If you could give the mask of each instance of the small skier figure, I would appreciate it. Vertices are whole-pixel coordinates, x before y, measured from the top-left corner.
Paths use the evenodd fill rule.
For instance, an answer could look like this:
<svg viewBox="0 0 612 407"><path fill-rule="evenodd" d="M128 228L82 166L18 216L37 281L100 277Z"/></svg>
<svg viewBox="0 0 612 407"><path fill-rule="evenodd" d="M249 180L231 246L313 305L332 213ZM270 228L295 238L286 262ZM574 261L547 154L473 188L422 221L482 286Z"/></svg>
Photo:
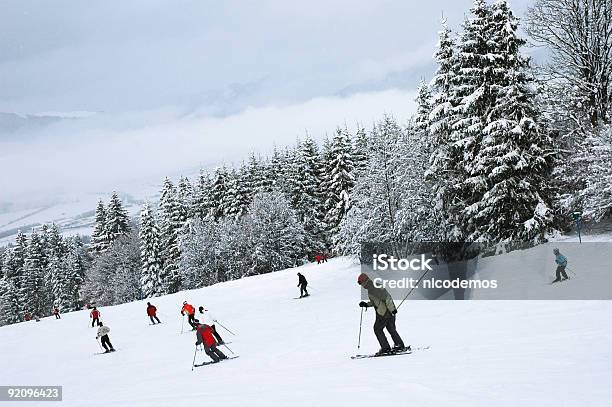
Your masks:
<svg viewBox="0 0 612 407"><path fill-rule="evenodd" d="M301 298L309 296L309 294L307 291L307 285L308 283L306 279L302 274L298 272L297 274L299 279L297 287L300 287L300 297L298 298Z"/></svg>
<svg viewBox="0 0 612 407"><path fill-rule="evenodd" d="M30 313L25 313L24 317L24 321L28 321L32 320L32 317Z"/></svg>
<svg viewBox="0 0 612 407"><path fill-rule="evenodd" d="M569 278L565 271L567 264L567 258L561 254L558 248L556 248L552 251L555 255L555 261L557 265L556 274L556 279L551 283L553 283L565 280Z"/></svg>
<svg viewBox="0 0 612 407"><path fill-rule="evenodd" d="M227 359L227 357L222 351L217 348L217 343L214 336L212 329L209 325L205 324L200 324L198 320L194 320L196 328L196 332L197 342L195 343L196 347L203 343L205 352L213 361L213 363L216 363L223 359Z"/></svg>
<svg viewBox="0 0 612 407"><path fill-rule="evenodd" d="M322 256L320 254L316 254L315 257L315 261L318 263L316 264L321 264L322 260Z"/></svg>
<svg viewBox="0 0 612 407"><path fill-rule="evenodd" d="M326 253L322 253L321 256L322 262L324 263L328 261L328 255Z"/></svg>
<svg viewBox="0 0 612 407"><path fill-rule="evenodd" d="M95 325L99 323L99 319L101 315L100 311L98 311L96 307L93 307L92 311L90 313L90 318L92 319L92 323L91 327L93 328Z"/></svg>
<svg viewBox="0 0 612 407"><path fill-rule="evenodd" d="M98 329L97 333L96 340L100 339L102 345L105 350L104 354L105 353L114 352L115 350L109 339L108 334L110 333L110 329L108 326L104 326L102 322L98 320Z"/></svg>
<svg viewBox="0 0 612 407"><path fill-rule="evenodd" d="M149 302L148 301L146 311L153 325L156 324L155 320L158 323L162 323L156 315L156 311L157 311L156 307Z"/></svg>
<svg viewBox="0 0 612 407"><path fill-rule="evenodd" d="M60 312L58 308L59 307L54 307L53 311L53 315L54 315L56 319L61 319Z"/></svg>
<svg viewBox="0 0 612 407"><path fill-rule="evenodd" d="M201 305L199 308L199 320L201 323L209 325L215 338L219 345L223 345L225 343L220 334L216 331L216 327L214 323L218 322L213 315L206 309Z"/></svg>
<svg viewBox="0 0 612 407"><path fill-rule="evenodd" d="M376 311L376 319L374 325L374 332L381 348L376 354L377 356L410 349L410 347L406 348L403 341L397 331L395 323L396 319L397 309L391 296L386 289L375 287L372 281L365 273L361 273L358 278L357 283L368 292L369 302L361 301L359 307L374 307ZM385 327L391 336L394 343L392 350L383 330Z"/></svg>
<svg viewBox="0 0 612 407"><path fill-rule="evenodd" d="M188 316L188 323L192 326L192 330L196 330L195 322L195 308L190 304L189 304L185 301L184 300L183 305L183 306L181 310L181 314L183 315L187 314Z"/></svg>

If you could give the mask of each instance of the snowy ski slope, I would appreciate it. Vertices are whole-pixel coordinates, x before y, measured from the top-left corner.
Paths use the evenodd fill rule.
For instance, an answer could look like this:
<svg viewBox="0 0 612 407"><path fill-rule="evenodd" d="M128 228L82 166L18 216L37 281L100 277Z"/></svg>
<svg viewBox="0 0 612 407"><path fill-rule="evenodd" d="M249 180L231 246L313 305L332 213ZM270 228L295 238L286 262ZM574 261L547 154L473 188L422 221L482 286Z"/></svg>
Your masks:
<svg viewBox="0 0 612 407"><path fill-rule="evenodd" d="M408 301L398 313L398 330L408 345L431 345L431 349L397 357L351 360L357 346L360 292L355 282L360 267L349 258L338 258L321 265L315 264L153 299L164 324L150 327L145 311L146 301L101 308L102 318L111 328L110 338L118 351L108 355L93 355L100 350L89 325L87 310L63 315L61 321L50 318L0 328L0 385L64 385L64 406L213 406L217 407L250 406L352 406L392 405L399 406L508 406L554 406L609 407L612 402L612 301ZM191 370L195 336L192 332L181 334L180 308L183 300L208 307L222 323L239 335L235 337L218 329L240 358ZM371 353L379 348L372 332L373 309L365 312L361 353ZM311 297L297 301L297 270L309 279ZM508 265L509 254L489 260ZM1 405L40 405L26 402L5 403ZM203 353L197 355L197 363L207 359Z"/></svg>

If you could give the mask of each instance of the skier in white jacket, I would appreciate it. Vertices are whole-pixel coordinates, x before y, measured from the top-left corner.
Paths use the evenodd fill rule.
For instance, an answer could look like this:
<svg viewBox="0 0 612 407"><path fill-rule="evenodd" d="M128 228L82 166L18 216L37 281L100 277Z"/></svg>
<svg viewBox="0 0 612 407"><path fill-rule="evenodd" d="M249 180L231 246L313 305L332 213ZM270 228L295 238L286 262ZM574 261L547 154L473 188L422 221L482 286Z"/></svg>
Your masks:
<svg viewBox="0 0 612 407"><path fill-rule="evenodd" d="M98 320L98 329L96 339L101 339L101 343L105 351L104 353L114 352L115 350L109 339L108 334L110 333L110 329L108 326L104 326L102 322Z"/></svg>
<svg viewBox="0 0 612 407"><path fill-rule="evenodd" d="M215 324L217 321L215 317L211 314L209 310L205 309L202 305L199 308L199 319L200 323L205 324L210 326L213 334L219 345L225 344L222 338L216 330Z"/></svg>

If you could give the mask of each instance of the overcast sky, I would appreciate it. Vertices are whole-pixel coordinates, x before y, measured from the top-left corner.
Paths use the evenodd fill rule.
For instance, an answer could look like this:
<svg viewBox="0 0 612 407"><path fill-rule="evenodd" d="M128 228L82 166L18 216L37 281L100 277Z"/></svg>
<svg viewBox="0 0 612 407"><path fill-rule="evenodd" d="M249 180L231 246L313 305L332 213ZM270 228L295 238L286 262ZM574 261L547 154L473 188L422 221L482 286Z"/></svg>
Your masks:
<svg viewBox="0 0 612 407"><path fill-rule="evenodd" d="M66 192L111 190L165 174L175 174L222 160L238 160L251 150L266 153L275 145L288 145L307 132L319 139L339 125L361 122L367 125L387 112L404 121L412 114L414 90L420 77L430 75L439 21L443 12L452 27L457 28L472 2L468 0L430 0L423 2L401 0L219 1L197 0L170 1L144 0L91 2L72 0L0 0L0 112L24 114L94 112L91 116L22 128L20 132L0 129L0 201L20 200ZM529 2L515 0L509 4L521 16Z"/></svg>

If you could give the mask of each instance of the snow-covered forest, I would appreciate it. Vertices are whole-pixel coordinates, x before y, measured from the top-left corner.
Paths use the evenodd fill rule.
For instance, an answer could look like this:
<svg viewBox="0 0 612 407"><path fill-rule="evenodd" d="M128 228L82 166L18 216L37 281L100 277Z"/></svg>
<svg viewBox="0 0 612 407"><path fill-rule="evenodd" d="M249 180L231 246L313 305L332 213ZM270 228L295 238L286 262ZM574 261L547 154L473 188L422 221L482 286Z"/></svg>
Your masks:
<svg viewBox="0 0 612 407"><path fill-rule="evenodd" d="M356 254L362 242L449 241L478 241L490 246L517 242L544 243L551 234L571 228L573 212L579 211L587 222L603 222L612 214L612 135L610 97L612 70L612 2L583 0L536 0L523 22L528 38L520 37L519 23L505 0L490 2L475 0L463 25L453 30L442 21L435 57L437 71L419 85L417 114L409 118L383 117L369 129L361 125L353 132L342 126L320 144L308 136L291 147L273 150L268 156L252 155L239 165L225 165L210 172L202 171L197 179L164 179L159 202L145 204L139 219L129 219L117 194L96 207L96 226L90 244L83 245L78 238L62 239L53 224L27 236L19 234L16 244L0 253L0 324L18 322L26 312L41 316L50 314L55 303L64 311L77 309L85 303L111 305L302 265L317 253ZM546 47L550 65L535 66L526 54L527 42Z"/></svg>

